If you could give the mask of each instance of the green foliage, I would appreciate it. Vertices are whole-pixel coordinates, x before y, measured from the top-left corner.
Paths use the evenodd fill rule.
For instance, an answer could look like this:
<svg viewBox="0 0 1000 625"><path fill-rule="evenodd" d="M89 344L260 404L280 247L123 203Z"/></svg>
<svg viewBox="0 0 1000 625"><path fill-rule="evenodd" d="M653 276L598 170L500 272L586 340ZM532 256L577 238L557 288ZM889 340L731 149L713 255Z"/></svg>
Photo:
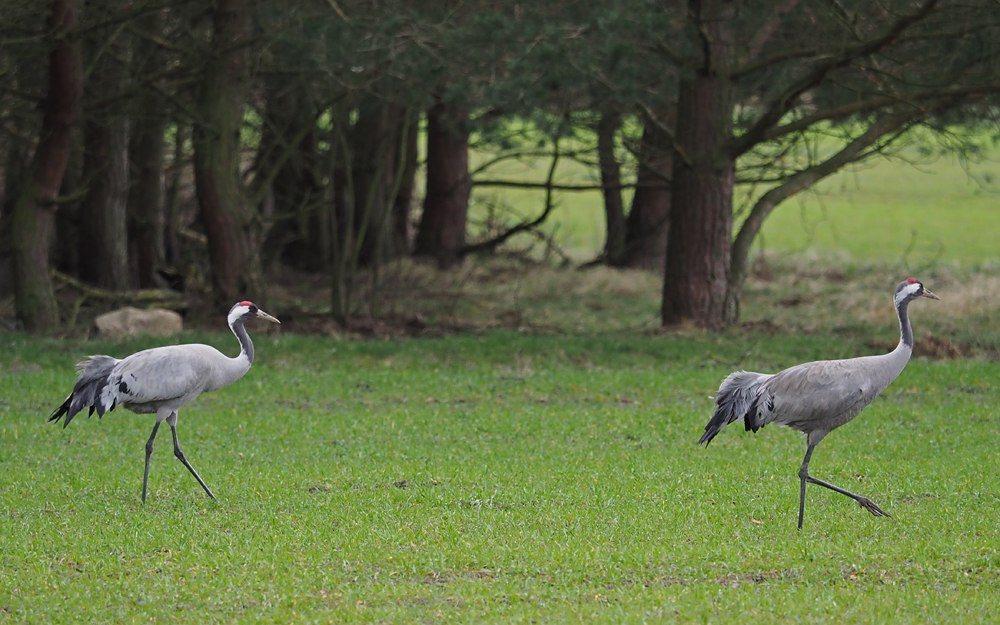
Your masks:
<svg viewBox="0 0 1000 625"><path fill-rule="evenodd" d="M458 339L361 343L293 336L257 339L258 361L245 380L199 400L180 414L179 431L188 457L221 499L212 503L170 451L169 436L159 440L153 459L149 503L139 504L143 448L152 421L122 410L61 429L43 421L73 383L72 363L85 353L122 354L154 344L151 339L122 344L0 336L0 622L53 622L168 620L184 622L565 622L726 621L783 622L979 622L995 620L1000 580L996 438L1000 431L997 363L913 361L882 399L819 446L811 466L816 475L869 495L894 516L878 521L837 494L810 489L805 530L794 530L802 439L790 431L770 427L754 436L730 427L706 450L693 445L713 407L707 397L733 367L772 369L815 358L867 354L866 348L841 337L737 333L663 337L551 338L498 332ZM187 336L231 349L230 335Z"/></svg>

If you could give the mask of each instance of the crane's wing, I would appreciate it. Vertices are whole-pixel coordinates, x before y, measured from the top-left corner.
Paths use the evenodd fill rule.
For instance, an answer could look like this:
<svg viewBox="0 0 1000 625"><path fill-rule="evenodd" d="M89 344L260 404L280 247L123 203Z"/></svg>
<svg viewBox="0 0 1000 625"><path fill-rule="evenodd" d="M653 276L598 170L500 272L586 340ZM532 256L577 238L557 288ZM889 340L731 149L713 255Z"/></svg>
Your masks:
<svg viewBox="0 0 1000 625"><path fill-rule="evenodd" d="M89 407L91 416L96 407L101 417L107 409L100 401L100 397L107 383L109 374L120 361L112 357L104 355L95 355L77 364L78 378L73 390L60 406L49 416L48 421L56 421L65 414L64 429L75 416L85 408Z"/></svg>
<svg viewBox="0 0 1000 625"><path fill-rule="evenodd" d="M745 371L737 371L726 377L715 396L717 407L714 413L698 443L708 445L715 436L725 427L729 424L745 418L751 408L757 400L763 383L773 376L772 375Z"/></svg>
<svg viewBox="0 0 1000 625"><path fill-rule="evenodd" d="M769 423L776 422L782 425L804 424L838 416L852 410L859 411L874 399L880 389L875 389L868 370L857 363L858 359L845 360L817 361L795 366L775 374L762 384L759 394L749 411L746 427L755 431Z"/></svg>
<svg viewBox="0 0 1000 625"><path fill-rule="evenodd" d="M107 384L102 395L102 403L109 406L115 403L142 404L162 401L200 394L205 388L209 380L210 359L215 348L199 345L183 345L149 349L132 355L119 362L110 373Z"/></svg>

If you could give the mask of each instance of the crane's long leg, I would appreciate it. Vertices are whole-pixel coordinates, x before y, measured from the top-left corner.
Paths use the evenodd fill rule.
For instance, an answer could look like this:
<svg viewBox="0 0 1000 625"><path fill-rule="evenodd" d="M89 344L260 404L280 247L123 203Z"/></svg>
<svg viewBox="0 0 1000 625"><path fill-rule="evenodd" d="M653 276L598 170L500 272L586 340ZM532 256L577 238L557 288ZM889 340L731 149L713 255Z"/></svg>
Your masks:
<svg viewBox="0 0 1000 625"><path fill-rule="evenodd" d="M145 464L142 497L143 504L146 500L148 480L149 475L150 459L153 449L154 440L161 421L157 421L147 442L145 448L146 452L145 459Z"/></svg>
<svg viewBox="0 0 1000 625"><path fill-rule="evenodd" d="M862 507L866 509L876 517L881 516L887 517L891 516L869 499L833 485L827 482L811 477L808 473L808 465L815 445L809 445L804 460L799 472L799 476L801 481L800 492L800 507L799 514L798 529L802 528L803 524L806 482L819 485L854 499Z"/></svg>
<svg viewBox="0 0 1000 625"><path fill-rule="evenodd" d="M804 509L806 489L806 483L809 478L808 471L808 465L815 446L813 445L809 445L802 465L799 472L799 476L801 481L800 490L800 505L798 521L798 529L802 530L804 517Z"/></svg>
<svg viewBox="0 0 1000 625"><path fill-rule="evenodd" d="M175 456L181 461L198 481L210 498L215 499L214 495L186 458L179 445L175 423L170 423L173 439Z"/></svg>

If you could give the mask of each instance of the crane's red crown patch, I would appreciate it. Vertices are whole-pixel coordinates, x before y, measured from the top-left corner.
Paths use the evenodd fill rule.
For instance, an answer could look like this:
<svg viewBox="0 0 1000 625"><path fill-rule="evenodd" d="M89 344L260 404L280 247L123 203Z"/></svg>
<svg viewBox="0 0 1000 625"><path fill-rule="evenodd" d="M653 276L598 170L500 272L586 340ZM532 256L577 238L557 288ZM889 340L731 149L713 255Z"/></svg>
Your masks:
<svg viewBox="0 0 1000 625"><path fill-rule="evenodd" d="M240 304L239 305L248 307L253 306L253 303L249 301L242 301L238 303Z"/></svg>
<svg viewBox="0 0 1000 625"><path fill-rule="evenodd" d="M909 278L905 281L910 284L914 284L918 282L916 279L912 278Z"/></svg>

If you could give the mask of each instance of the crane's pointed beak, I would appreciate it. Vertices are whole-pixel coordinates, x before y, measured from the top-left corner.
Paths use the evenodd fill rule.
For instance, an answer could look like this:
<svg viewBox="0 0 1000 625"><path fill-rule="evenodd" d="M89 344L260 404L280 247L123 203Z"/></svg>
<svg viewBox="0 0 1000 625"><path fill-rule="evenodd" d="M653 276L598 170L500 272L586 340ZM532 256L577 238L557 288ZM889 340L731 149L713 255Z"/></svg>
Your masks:
<svg viewBox="0 0 1000 625"><path fill-rule="evenodd" d="M925 288L921 293L922 297L925 297L936 300L940 300L940 297L939 297Z"/></svg>
<svg viewBox="0 0 1000 625"><path fill-rule="evenodd" d="M280 324L280 321L276 318L259 309L258 310L256 316L259 318L266 320L270 322Z"/></svg>

